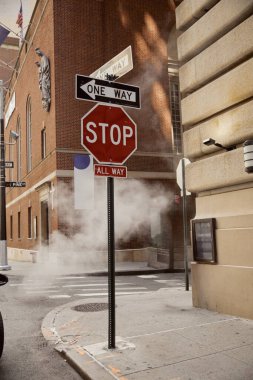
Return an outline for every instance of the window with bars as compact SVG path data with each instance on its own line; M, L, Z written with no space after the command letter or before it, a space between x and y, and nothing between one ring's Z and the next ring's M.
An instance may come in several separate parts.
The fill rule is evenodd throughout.
M21 239L21 213L19 210L18 215L18 239Z
M20 181L21 179L21 143L21 129L20 116L18 116L16 130L18 137L16 143L17 145L16 149L16 153L17 171L17 181Z
M181 123L180 102L179 77L175 75L171 76L169 76L169 87L170 101L171 113L173 129L174 143L174 151L177 153L182 153L182 138Z
M28 238L31 239L32 237L32 207L28 207Z
M26 111L26 122L27 140L26 142L27 146L27 172L30 172L32 169L32 136L31 113L31 100L30 95L27 100Z
M12 241L13 237L13 215L10 215L10 238Z
M43 160L46 156L46 128L43 128L41 131L41 159Z

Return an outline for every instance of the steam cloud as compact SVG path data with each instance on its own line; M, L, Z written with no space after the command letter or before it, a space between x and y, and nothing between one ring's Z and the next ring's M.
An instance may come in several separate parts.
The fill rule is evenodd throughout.
M39 261L43 264L48 266L51 270L62 267L62 269L74 265L83 266L87 272L102 263L98 261L100 260L106 264L107 256L107 203L106 182L104 178L96 180L95 203L95 209L91 211L80 211L74 210L73 193L69 186L63 183L57 184L57 205L53 205L60 210L61 217L69 232L69 234L59 230L54 232L50 238L50 253L45 247L40 248L39 255ZM150 226L151 210L153 215L154 209L158 215L169 209L172 199L171 193L159 184L147 185L144 181L126 179L128 180L115 180L115 240L127 241L134 235L139 234L144 227Z

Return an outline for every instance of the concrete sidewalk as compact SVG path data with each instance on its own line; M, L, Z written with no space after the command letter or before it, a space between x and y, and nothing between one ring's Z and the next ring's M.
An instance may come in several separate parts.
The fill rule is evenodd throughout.
M64 357L81 375L84 379L103 380L117 379L126 380L210 380L253 380L253 321L220 314L192 307L191 292L186 292L183 286L171 287L144 294L117 296L116 301L116 321L117 349L108 351L108 321L107 298L97 298L80 300L63 305L50 312L45 318L42 325L42 331L45 338L53 343L55 347Z

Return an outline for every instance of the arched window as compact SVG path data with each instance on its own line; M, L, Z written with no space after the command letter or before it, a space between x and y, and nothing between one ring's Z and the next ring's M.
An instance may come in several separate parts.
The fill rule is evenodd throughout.
M21 179L21 127L20 116L18 116L17 121L16 130L17 134L16 147L16 153L17 171L17 181L20 181Z
M26 136L27 154L27 172L30 172L32 169L32 133L31 128L32 130L31 115L31 100L30 95L27 100L26 109Z

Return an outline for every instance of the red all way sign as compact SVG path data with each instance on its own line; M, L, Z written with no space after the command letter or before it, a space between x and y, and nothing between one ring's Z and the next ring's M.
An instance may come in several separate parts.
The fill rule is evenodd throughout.
M126 178L127 176L127 167L125 166L117 166L101 165L95 164L94 167L94 172L95 176L118 177L116 178Z

